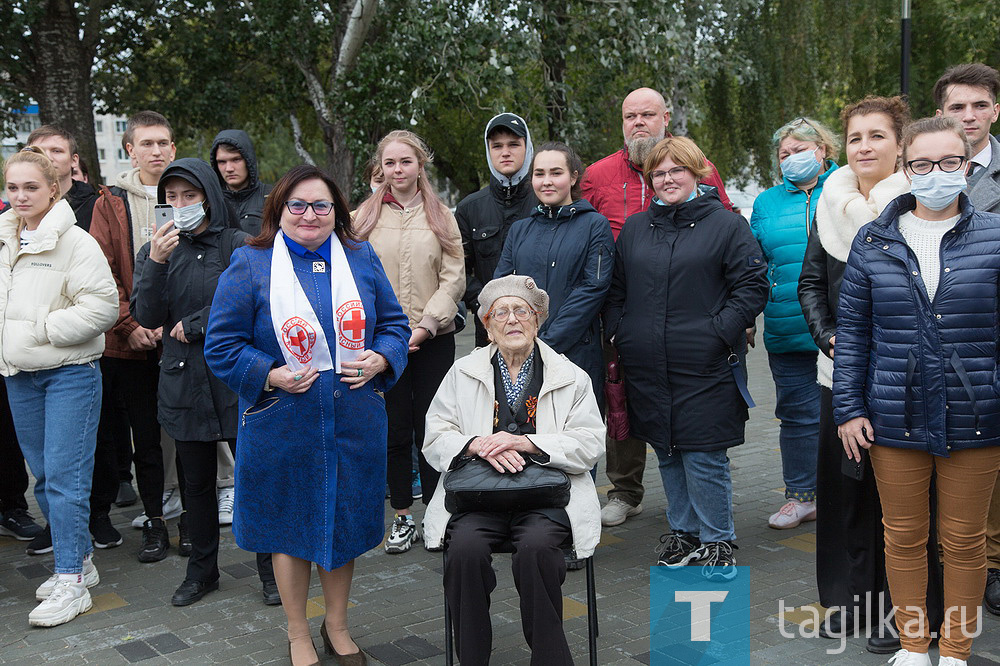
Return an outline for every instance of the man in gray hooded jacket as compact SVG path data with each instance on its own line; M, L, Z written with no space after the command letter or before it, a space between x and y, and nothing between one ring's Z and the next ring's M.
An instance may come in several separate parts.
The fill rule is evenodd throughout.
M478 312L478 297L483 285L492 280L508 232L514 222L529 216L538 203L531 184L530 170L533 157L533 148L529 131L523 118L512 113L500 113L490 120L484 133L487 161L492 176L487 186L463 199L457 206L455 214L461 234L465 253L467 286L464 300L469 312ZM485 329L479 319L475 318L477 346L485 346L488 342Z
M218 133L214 140L210 153L211 165L218 175L227 203L234 213L237 226L252 237L260 233L264 201L272 186L261 182L259 178L258 162L252 141L246 132L236 129L226 129Z

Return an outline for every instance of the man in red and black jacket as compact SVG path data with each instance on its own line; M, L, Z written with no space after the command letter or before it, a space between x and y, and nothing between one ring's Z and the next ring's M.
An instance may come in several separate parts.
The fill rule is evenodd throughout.
M643 179L643 163L657 142L671 135L665 131L671 116L661 93L649 88L640 88L628 94L622 104L624 147L587 167L582 187L583 197L609 220L615 240L628 217L648 209L654 195ZM602 511L602 524L606 526L618 525L642 511L641 501L644 493L643 480L647 444L637 439L615 440L608 438L607 443L607 474L614 488L608 492L609 501ZM703 184L715 187L724 206L732 211L732 205L726 194L722 180L713 164L706 159L706 163L711 169L711 174L703 180ZM610 356L612 350L605 349L606 356Z

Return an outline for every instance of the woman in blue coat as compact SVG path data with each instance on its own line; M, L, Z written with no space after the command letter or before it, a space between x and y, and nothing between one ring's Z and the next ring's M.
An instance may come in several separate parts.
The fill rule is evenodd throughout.
M953 118L933 117L911 123L904 132L902 159L912 192L895 198L877 219L861 228L854 240L843 277L837 321L833 384L834 415L847 457L861 462L863 451L868 450L881 501L885 531L885 564L902 647L891 662L898 666L929 666L928 648L933 636L927 617L928 578L925 552L932 520L928 500L932 477L936 478L937 526L944 566L944 622L939 632L940 666L964 666L970 655L986 581L986 518L1000 462L1000 410L998 286L1000 282L1000 216L976 211L965 194L965 172L972 152L962 127Z
M288 623L290 653L293 664L313 664L317 659L305 613L312 562L317 563L327 612L321 631L327 653L339 655L341 664L365 664L365 657L348 633L346 613L354 558L381 543L383 532L387 421L383 396L405 369L410 329L379 261L369 243L355 241L346 202L331 178L314 166L292 168L276 185L265 204L261 234L237 252L218 284L206 335L205 356L212 371L239 395L240 418L236 463L234 534L242 549L273 553L274 570Z
M809 234L825 180L838 166L829 159L839 153L839 143L832 132L814 120L800 117L784 125L774 133L772 140L782 182L760 194L754 203L750 226L763 251L768 264L769 296L764 311L764 341L776 390L775 416L781 421L779 436L786 503L768 519L769 526L776 529L789 529L816 518L816 474L820 403L816 368L817 350L798 302L797 288Z
M584 167L576 152L562 143L550 142L542 145L535 154L531 166L532 186L540 203L531 216L515 223L508 234L494 278L517 274L530 276L550 297L550 314L539 330L539 338L587 372L591 379L599 405L603 408L603 354L601 345L599 315L609 288L614 264L614 241L608 220L597 212L589 202L580 198Z

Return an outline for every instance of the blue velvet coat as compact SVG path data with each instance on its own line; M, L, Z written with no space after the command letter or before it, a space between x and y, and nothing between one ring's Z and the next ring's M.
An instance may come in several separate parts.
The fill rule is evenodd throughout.
M391 367L359 389L351 391L334 370L324 371L306 393L293 395L278 389L268 394L263 389L270 368L285 365L272 325L269 301L271 249L244 247L234 253L231 265L220 278L206 334L205 358L212 371L239 395L240 419L236 452L234 533L239 547L252 552L279 552L314 562L331 571L381 543L384 532L387 418L382 393L393 385L405 368L410 330L380 262L368 242L344 248L366 313L365 347L384 355ZM312 261L290 252L295 274L329 338L335 335L329 273L312 273Z
M840 293L834 361L833 394L834 419L838 425L861 415L871 419L876 445L925 451L943 457L951 451L1000 445L1000 380L998 370L1000 325L1000 216L975 210L964 193L960 195L961 217L953 230L945 234L940 247L940 277L934 300L930 302L921 278L919 264L898 229L898 216L915 208L915 196L904 193L887 206L879 218L861 228L852 245Z

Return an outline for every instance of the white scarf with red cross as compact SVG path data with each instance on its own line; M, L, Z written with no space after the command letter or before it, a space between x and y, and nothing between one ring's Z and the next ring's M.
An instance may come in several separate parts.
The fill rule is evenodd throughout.
M342 362L357 360L365 344L365 311L344 249L338 238L331 238L332 309L336 326L336 348L335 357L331 352L326 334L295 273L283 233L279 230L274 241L271 263L270 298L272 325L286 363L292 371L314 366L319 371L334 369L342 375ZM326 273L326 262L313 262L313 272Z

